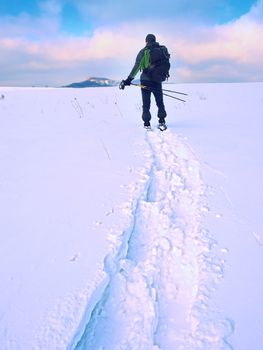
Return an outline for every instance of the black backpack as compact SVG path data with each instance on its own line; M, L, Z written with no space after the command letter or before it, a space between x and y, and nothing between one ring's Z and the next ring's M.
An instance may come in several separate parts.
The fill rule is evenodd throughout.
M146 73L150 76L151 80L157 82L162 82L168 79L169 75L170 63L169 58L170 60L170 55L166 47L158 45L153 47L149 48L150 62L149 61L150 64L148 68Z

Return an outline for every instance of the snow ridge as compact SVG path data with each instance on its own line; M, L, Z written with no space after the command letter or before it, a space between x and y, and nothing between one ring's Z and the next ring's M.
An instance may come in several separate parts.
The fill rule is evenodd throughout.
M81 338L74 346L75 350L93 349L104 350L159 350L172 350L231 349L227 339L233 331L233 325L210 308L209 295L213 287L223 275L223 265L210 252L215 243L203 226L202 220L207 209L205 201L205 187L200 176L200 164L184 140L168 131L162 134L158 131L146 133L146 139L151 151L151 165L147 171L147 180L144 187L131 209L131 225L123 234L120 248L115 256L110 255L105 258L105 269L108 274L109 282L100 299L94 308Z

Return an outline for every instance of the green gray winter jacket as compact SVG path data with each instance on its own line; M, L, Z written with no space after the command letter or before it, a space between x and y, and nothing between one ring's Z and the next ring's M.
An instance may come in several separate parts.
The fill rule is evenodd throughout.
M150 64L150 55L149 50L150 48L155 46L159 46L159 43L155 42L152 42L147 44L144 48L140 50L136 58L136 60L134 66L131 71L129 75L130 78L134 79L138 72L140 71L142 72L140 78L141 81L146 80L151 80L151 79L147 74L147 68L149 68Z

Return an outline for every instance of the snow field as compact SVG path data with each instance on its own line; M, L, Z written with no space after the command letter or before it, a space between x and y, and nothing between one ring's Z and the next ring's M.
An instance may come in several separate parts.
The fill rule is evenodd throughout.
M152 349L231 349L226 339L232 333L231 324L211 310L207 305L212 286L217 283L222 274L222 267L209 252L214 243L202 226L202 222L205 210L205 187L200 176L199 164L190 149L182 139L168 131L163 134L159 132L146 132L146 140L150 149L151 166L149 168L144 187L136 201L132 203L131 227L122 233L122 243L115 255L108 256L105 261L105 268L109 276L109 283L93 311L81 338L77 343L75 349L103 349L107 350L128 349Z
M166 99L169 131L162 133L157 130L146 133L141 124L141 98L139 89L132 87L121 92L118 88L77 89L0 88L0 115L0 350L151 349L209 350L213 349L258 350L263 349L262 324L263 315L262 250L262 139L262 83L246 84L197 84L175 85L174 89L188 93L186 104ZM152 102L152 126L156 125L156 108Z
M139 155L141 141L138 137L138 127L134 128L120 113L115 96L116 89L104 89L78 90L70 89L4 88L3 92L5 96L0 105L0 231L1 235L0 254L1 258L0 273L0 299L1 303L0 346L1 350L25 349L29 350L66 349L73 337L86 309L87 300L92 303L94 290L98 291L105 278L103 267L103 261L109 249L108 234L113 227L125 227L127 219L118 208L130 198L129 187L132 182L141 181L139 169L143 168L143 156Z

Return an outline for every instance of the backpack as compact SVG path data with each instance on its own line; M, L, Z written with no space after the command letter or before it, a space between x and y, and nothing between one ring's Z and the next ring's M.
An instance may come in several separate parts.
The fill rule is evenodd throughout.
M169 75L170 63L169 58L170 60L170 55L166 47L164 46L156 46L149 48L149 66L150 67L146 68L145 73L150 77L152 81L158 82L162 82L168 79Z

